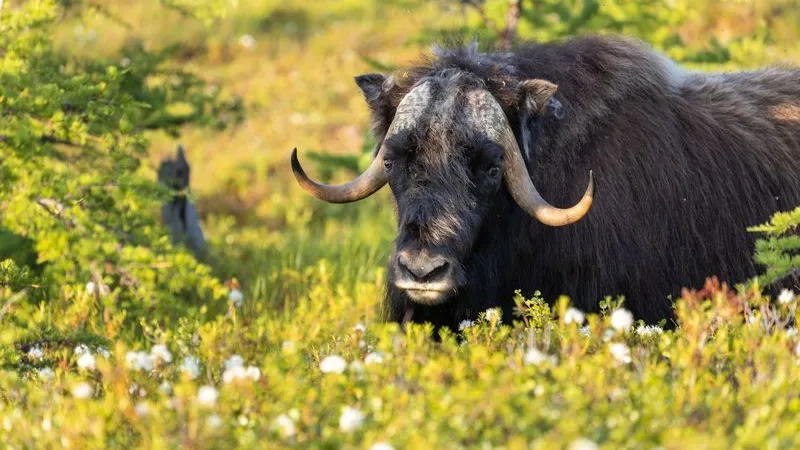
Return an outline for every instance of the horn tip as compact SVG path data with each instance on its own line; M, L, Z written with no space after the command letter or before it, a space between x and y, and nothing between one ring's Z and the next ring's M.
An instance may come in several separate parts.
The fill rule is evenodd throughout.
M297 149L296 147L292 149L291 158L291 165L294 172L298 172L298 171L302 172L302 169L299 163L299 160L297 156Z
M297 154L297 148L294 148L291 155L291 165L292 171L297 181L301 186L307 190L311 187L311 184L307 178L306 174L299 161Z

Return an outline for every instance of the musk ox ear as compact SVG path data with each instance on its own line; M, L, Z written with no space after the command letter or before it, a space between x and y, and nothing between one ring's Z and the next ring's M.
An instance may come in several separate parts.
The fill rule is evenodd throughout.
M521 88L523 107L531 114L540 116L544 115L553 116L559 119L564 118L564 110L561 103L553 97L557 89L557 85L546 80L540 79L530 79L521 83Z
M372 73L368 74L365 74L355 77L355 82L361 90L367 102L370 106L374 106L379 100L384 90L384 83L389 79L385 75L376 73Z

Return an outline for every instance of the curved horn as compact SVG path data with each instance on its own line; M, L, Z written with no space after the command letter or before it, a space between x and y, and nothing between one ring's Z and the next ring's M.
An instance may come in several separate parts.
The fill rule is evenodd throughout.
M467 93L470 106L470 115L475 125L484 131L504 149L503 160L503 174L506 185L511 195L520 208L542 223L551 226L564 226L578 221L587 214L592 204L594 187L592 172L589 173L589 184L582 198L576 205L565 209L554 207L544 200L535 187L528 172L516 139L505 115L500 105L487 91L478 90Z
M299 162L296 149L292 151L291 162L292 170L299 184L314 197L330 203L346 203L361 200L373 194L389 181L384 168L385 145L382 143L378 152L369 167L353 181L340 185L328 185L315 182L308 177ZM430 87L428 83L423 83L411 90L398 105L395 116L384 137L383 142L399 131L413 127L419 116L430 99Z
M388 180L384 169L383 156L384 149L382 145L380 150L368 168L353 181L340 185L330 185L322 184L310 179L306 174L299 162L296 148L292 151L291 160L292 170L298 183L313 196L321 200L331 203L346 203L361 200L373 194L386 184Z

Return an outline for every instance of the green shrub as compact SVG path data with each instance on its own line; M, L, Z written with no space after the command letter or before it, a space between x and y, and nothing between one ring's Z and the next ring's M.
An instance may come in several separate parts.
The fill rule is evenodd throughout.
M765 284L783 284L792 286L796 289L800 289L800 206L792 212L782 212L775 214L769 223L750 229L754 232L763 233L767 238L757 240L756 247L755 260L766 269L761 279Z
M38 293L32 300L46 302L49 309L72 319L68 326L97 332L114 324L135 324L140 316L156 314L168 317L176 312L200 311L200 305L223 297L225 289L206 266L197 263L186 251L173 248L153 213L168 192L139 168L148 148L144 130L170 130L181 123L212 124L237 113L237 105L208 93L201 80L186 72L167 67L168 51L146 52L141 46L125 48L123 60L105 61L69 57L56 49L51 37L53 26L63 15L85 5L76 2L60 3L45 0L26 3L3 10L0 69L0 105L5 119L0 124L0 187L2 236L4 240L0 256L10 287ZM37 278L30 276L30 268L36 268Z

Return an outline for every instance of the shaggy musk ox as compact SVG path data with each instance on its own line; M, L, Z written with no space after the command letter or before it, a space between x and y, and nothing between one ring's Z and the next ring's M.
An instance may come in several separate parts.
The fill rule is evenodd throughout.
M372 112L379 143L372 165L354 181L340 186L320 185L307 177L293 152L291 165L299 183L318 199L339 204L364 199L388 183L396 201L399 231L388 272L387 314L391 320L425 322L452 328L489 307L502 307L505 321L512 318L513 291L520 288L527 296L537 289L549 300L565 293L582 310L594 312L605 295L623 295L635 316L650 323L672 317L671 298L683 287L698 287L712 274L730 282L742 281L758 273L752 258L755 237L745 228L767 221L774 212L800 206L800 69L774 68L750 72L708 74L687 72L641 43L624 38L594 36L542 44L526 44L509 53L479 53L474 46L438 51L422 64L389 77L372 73L355 78Z

